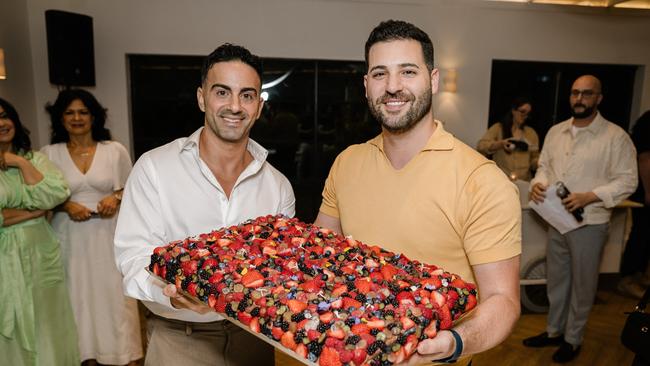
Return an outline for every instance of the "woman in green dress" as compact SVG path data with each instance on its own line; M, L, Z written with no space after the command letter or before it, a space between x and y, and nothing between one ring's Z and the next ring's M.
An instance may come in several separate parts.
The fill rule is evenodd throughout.
M76 329L67 291L64 281L64 272L61 261L59 244L45 217L45 211L50 209L65 201L69 194L69 190L61 172L42 154L32 151L28 131L23 127L15 110L8 102L0 98L0 320L0 363L7 365L58 365L65 366L79 365Z

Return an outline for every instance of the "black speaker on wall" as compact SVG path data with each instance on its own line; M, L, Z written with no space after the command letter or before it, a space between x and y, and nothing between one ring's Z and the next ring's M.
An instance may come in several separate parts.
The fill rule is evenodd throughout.
M47 38L49 73L50 83L65 86L95 86L95 81L93 27L92 17L80 14L56 10L47 10L45 13Z

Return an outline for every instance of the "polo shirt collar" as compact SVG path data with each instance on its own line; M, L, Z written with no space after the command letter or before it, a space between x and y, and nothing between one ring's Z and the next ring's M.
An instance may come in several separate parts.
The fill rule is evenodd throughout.
M435 120L436 125L436 129L422 149L422 151L439 151L452 150L454 146L454 138L452 134L444 130L443 124L439 121ZM369 144L376 146L379 150L384 151L383 144L383 133L368 141Z

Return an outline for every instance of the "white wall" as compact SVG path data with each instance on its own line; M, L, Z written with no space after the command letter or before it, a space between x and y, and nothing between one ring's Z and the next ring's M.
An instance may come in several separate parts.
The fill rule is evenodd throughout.
M650 11L625 11L509 3L496 3L473 0L229 0L27 0L29 31L19 27L20 37L29 34L33 65L23 64L23 75L33 70L34 112L38 117L39 139L34 145L45 144L49 134L47 118L42 106L56 97L56 89L48 83L44 11L48 9L66 10L91 15L94 19L95 49L97 87L91 90L109 110L109 126L117 140L130 145L129 106L126 53L205 55L225 41L242 44L261 56L276 57L363 60L363 45L371 29L381 20L395 18L411 21L429 33L436 47L436 64L443 68L457 68L459 77L457 94L441 93L435 100L437 118L444 120L448 129L472 146L485 130L488 112L491 62L494 58L502 59L646 65L637 105L641 111L650 108L650 25ZM21 114L30 113L22 105ZM21 13L17 5L13 12ZM640 113L635 109L633 119Z
M0 81L0 97L8 101L16 108L22 122L31 132L31 138L34 146L39 147L39 130L37 120L36 105L29 32L28 14L26 1L18 0L1 0L0 5L0 48L4 48L7 79Z

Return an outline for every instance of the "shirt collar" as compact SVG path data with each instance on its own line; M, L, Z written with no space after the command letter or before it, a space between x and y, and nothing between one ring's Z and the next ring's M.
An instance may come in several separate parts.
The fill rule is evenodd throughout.
M454 146L454 139L453 135L445 130L441 121L435 120L436 125L436 129L427 142L421 151L439 151L452 150ZM379 135L367 142L375 146L382 151L384 151L383 146L383 134L379 134Z
M250 138L249 137L247 145L247 151L251 153L251 154L255 160L261 163L265 162L268 155L268 151L258 143ZM181 151L190 150L196 150L198 155L198 149L200 137L202 131L205 127L201 127L186 139L182 146Z
M587 126L582 128L585 131L587 131L595 135L603 128L607 125L606 120L602 116L599 111L598 111L593 121ZM565 132L570 132L573 125L574 118L571 118L568 124L565 125L562 131Z

